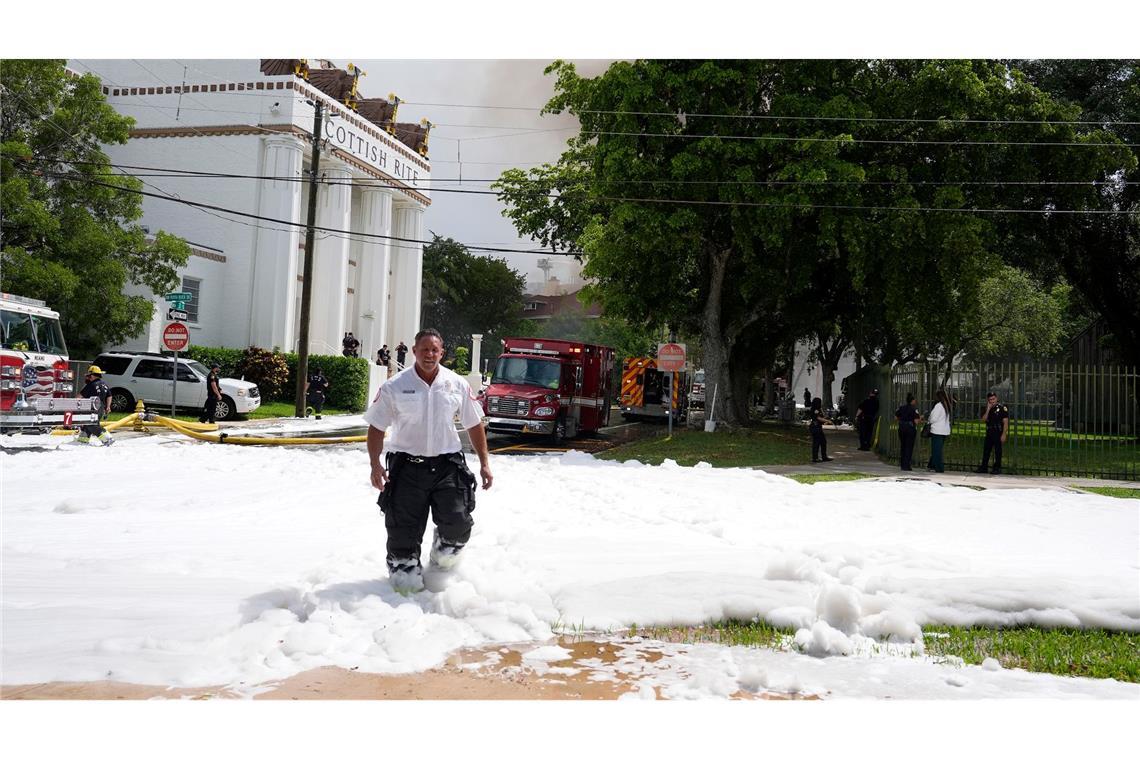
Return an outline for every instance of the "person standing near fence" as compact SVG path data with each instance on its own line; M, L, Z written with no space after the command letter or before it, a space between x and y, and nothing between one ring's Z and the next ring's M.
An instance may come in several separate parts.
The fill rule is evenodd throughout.
M859 437L859 451L870 451L873 438L875 421L878 416L879 408L878 389L872 389L866 398L857 407L855 422Z
M396 348L396 353L397 365L396 370L400 371L404 369L406 356L408 349L402 339Z
M945 443L951 433L951 426L952 404L948 395L944 389L939 389L936 393L936 402L929 415L929 419L931 434L931 454L928 464L928 468L938 473L944 473L944 466L943 455Z
M809 430L811 435L812 457L812 463L833 461L827 454L827 445L826 438L823 432L823 425L827 423L836 424L833 420L828 419L822 412L822 400L818 397L811 400L811 419L809 425Z
M912 464L913 452L917 435L917 423L921 422L922 416L917 409L917 400L913 393L907 393L906 402L895 413L895 417L898 423L898 432L900 440L900 468L904 471L912 471Z
M987 405L980 418L986 425L986 430L981 464L976 472L982 474L986 473L992 450L994 457L994 464L990 474L1001 474L1001 469L1003 444L1008 440L1009 415L1008 408L1000 402L996 393L991 391L987 396Z

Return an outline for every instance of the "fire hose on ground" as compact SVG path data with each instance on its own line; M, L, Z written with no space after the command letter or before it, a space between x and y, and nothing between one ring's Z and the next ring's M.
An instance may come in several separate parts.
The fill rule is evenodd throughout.
M254 436L240 436L219 431L217 425L212 423L185 422L147 411L142 401L139 401L134 412L119 420L104 425L105 430L112 431L128 427L138 432L145 432L149 429L158 428L165 428L204 442L240 445L318 445L366 442L366 435L335 437L281 437L269 438ZM67 434L75 431L55 431L55 434Z

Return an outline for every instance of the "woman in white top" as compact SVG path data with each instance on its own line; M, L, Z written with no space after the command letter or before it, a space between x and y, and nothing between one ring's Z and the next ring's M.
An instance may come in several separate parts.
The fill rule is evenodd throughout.
M931 442L931 456L927 467L939 473L944 472L943 453L944 445L951 432L951 412L952 406L947 393L944 389L939 389L936 393L937 402L932 409L928 418L932 435Z

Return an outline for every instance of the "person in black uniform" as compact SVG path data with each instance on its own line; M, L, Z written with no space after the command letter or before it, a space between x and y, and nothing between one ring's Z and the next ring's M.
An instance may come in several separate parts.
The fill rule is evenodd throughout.
M359 340L355 338L352 332L347 332L342 340L342 354L347 357L359 357L359 352L358 351L360 344Z
M397 364L397 371L404 369L406 356L408 349L402 340L396 348Z
M822 400L818 397L811 400L811 418L809 424L809 430L811 434L812 452L812 463L833 461L827 454L827 445L826 438L823 432L823 424L830 423L837 426L835 422L824 415L822 411Z
M981 465L975 472L980 473L986 473L992 451L994 455L994 462L991 474L1001 474L1002 451L1003 445L1008 439L1009 415L1008 408L1000 402L996 393L990 392L987 396L987 405L980 418L986 425L986 432Z
M917 400L913 393L907 393L906 402L894 413L898 424L898 432L900 440L900 468L904 471L911 471L913 452L917 435L917 424L922 421L922 416L917 409Z
M220 365L216 362L211 365L211 370L207 378L207 398L204 404L203 409L198 421L201 423L214 423L216 418L217 404L222 398L219 381L220 377Z
M859 439L859 450L868 452L871 448L875 421L878 415L879 409L878 389L873 389L866 398L857 407L855 423L858 431Z
M385 368L389 377L391 374L391 352L388 348L387 344L384 344L378 352L377 364Z
M114 441L109 432L103 428L101 422L109 414L111 391L102 378L102 369L96 365L92 364L85 375L85 385L80 394L82 398L98 398L100 403L96 424L81 426L80 433L76 440L80 443L88 443L93 435L97 437L105 447L111 445Z
M311 373L308 381L306 385L307 401L308 405L313 408L316 420L322 419L322 413L323 405L327 398L327 394L330 384L323 374L319 367L315 367Z
M804 402L805 408L810 408L811 404L812 396L809 388L805 387L804 392Z

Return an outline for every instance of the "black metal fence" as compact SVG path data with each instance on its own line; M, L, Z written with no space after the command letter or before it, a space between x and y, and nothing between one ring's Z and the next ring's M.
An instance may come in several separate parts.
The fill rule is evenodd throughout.
M971 470L980 466L986 426L981 419L988 391L994 391L1010 413L1009 437L1004 447L1002 470L1011 474L1074 476L1140 480L1140 375L1135 367L1034 363L982 363L961 365L948 375L933 363L894 367L880 392L881 406L876 446L879 452L896 462L900 452L894 412L911 392L919 400L919 410L925 417L933 405L936 389L943 386L955 400L951 434L943 451L946 469ZM929 440L919 438L915 452L916 466L924 466L929 456Z

